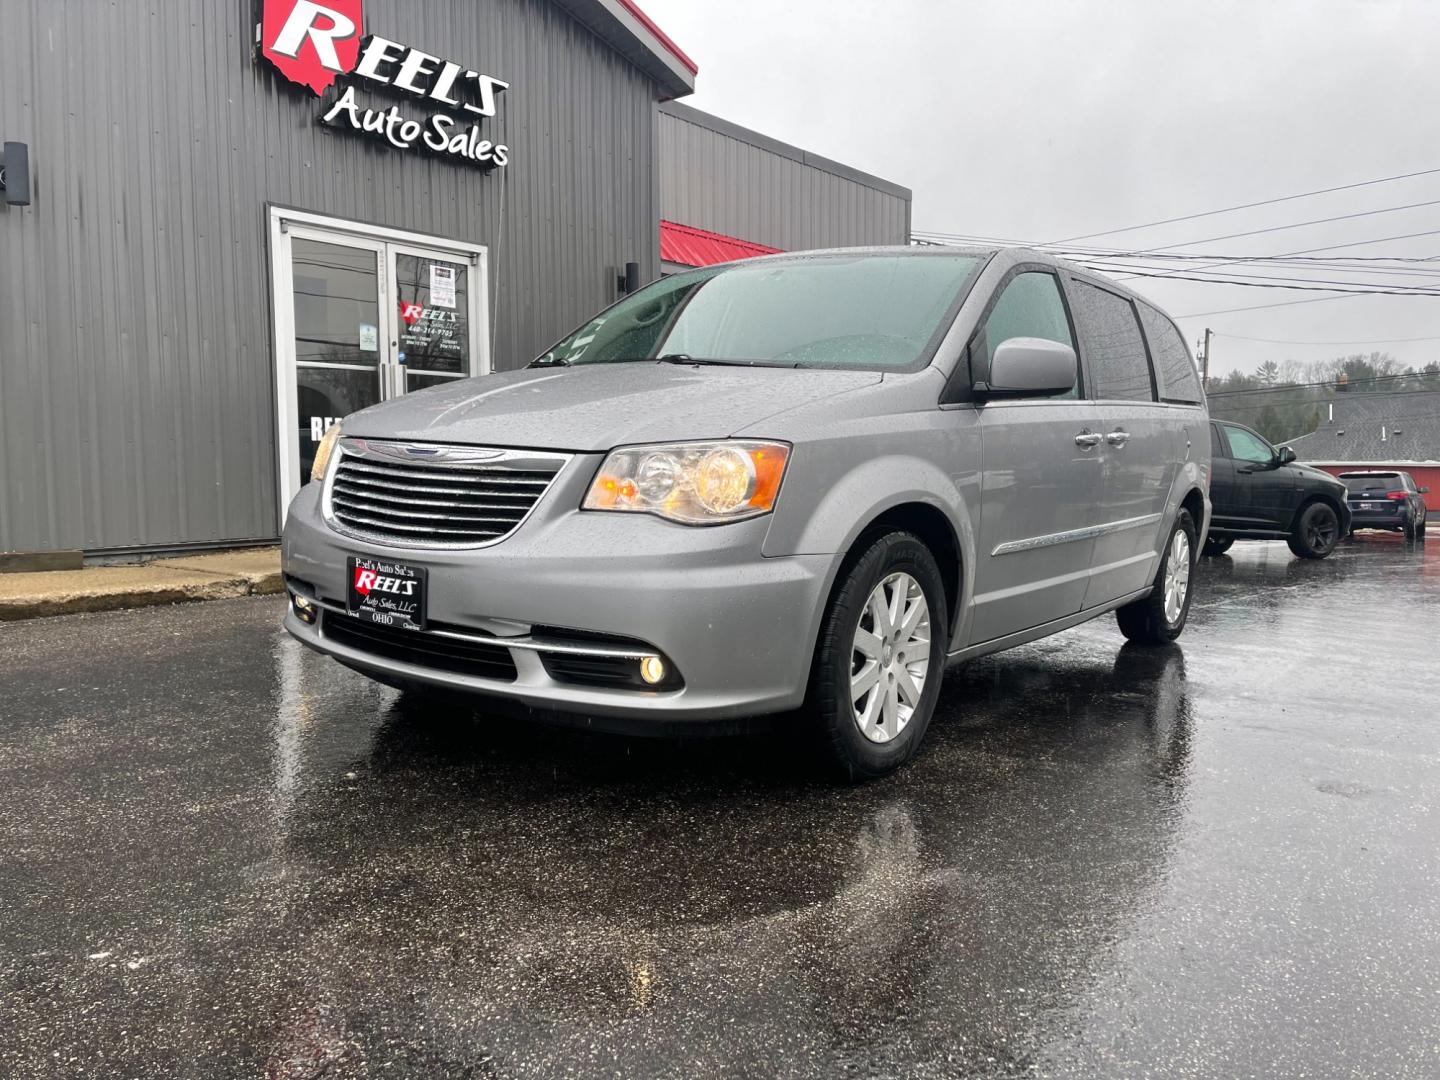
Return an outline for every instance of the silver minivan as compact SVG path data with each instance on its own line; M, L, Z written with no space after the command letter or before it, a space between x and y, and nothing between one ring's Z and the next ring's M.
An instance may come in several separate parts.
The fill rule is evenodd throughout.
M1172 641L1185 627L1195 559L1208 527L1209 433L1203 394L1182 335L1163 312L1114 282L1035 251L1006 248L881 248L780 255L667 276L612 305L524 368L419 392L355 413L325 435L309 482L289 507L282 559L291 601L284 624L301 642L390 685L488 695L615 729L655 731L724 727L770 713L813 728L817 746L844 775L859 779L891 771L916 751L936 705L946 665L1038 639L1113 610L1125 637L1148 645Z

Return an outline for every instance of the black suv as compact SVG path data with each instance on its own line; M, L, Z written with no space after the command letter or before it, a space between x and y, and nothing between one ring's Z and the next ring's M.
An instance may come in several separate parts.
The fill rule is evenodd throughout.
M1276 448L1255 431L1233 422L1212 421L1212 473L1210 493L1214 514L1203 554L1214 556L1224 553L1236 539L1285 539L1294 555L1312 559L1325 558L1351 529L1351 515L1345 484L1329 474L1295 462L1295 452L1289 447Z
M1428 487L1418 487L1410 474L1402 471L1366 471L1341 473L1338 478L1346 485L1352 517L1352 529L1375 528L1402 531L1408 540L1424 539L1427 513L1423 495L1428 493Z

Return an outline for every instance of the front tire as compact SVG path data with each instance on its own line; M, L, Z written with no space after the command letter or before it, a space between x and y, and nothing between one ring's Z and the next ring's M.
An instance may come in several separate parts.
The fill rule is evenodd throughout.
M1156 646L1174 641L1184 629L1192 596L1190 587L1195 561L1195 526L1189 511L1181 509L1166 544L1149 596L1117 609L1116 616L1120 630L1127 639L1141 645Z
M1339 539L1339 520L1333 508L1324 502L1315 502L1305 507L1296 520L1287 543L1294 555L1308 559L1323 559L1333 551Z
M931 551L913 534L898 531L870 537L859 557L848 568L833 593L823 621L811 675L807 704L831 767L844 779L855 781L877 778L896 769L916 753L938 700L948 645L948 614L943 581Z

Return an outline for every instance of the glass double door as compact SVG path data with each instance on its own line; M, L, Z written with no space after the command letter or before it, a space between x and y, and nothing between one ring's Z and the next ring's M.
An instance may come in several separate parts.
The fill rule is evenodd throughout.
M285 230L276 283L278 307L290 317L278 319L281 361L282 401L291 404L291 445L282 454L282 496L285 501L308 479L318 444L327 428L345 415L400 394L483 373L483 260L477 255L293 226Z

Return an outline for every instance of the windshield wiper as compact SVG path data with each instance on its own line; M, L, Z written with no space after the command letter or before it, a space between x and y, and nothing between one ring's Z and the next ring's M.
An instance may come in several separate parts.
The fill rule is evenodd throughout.
M670 353L656 357L656 362L662 363L704 366L740 366L744 367L771 366L758 361L735 359L697 358L685 353Z
M526 366L532 368L552 366L571 366L571 361L560 357L550 356L548 358L544 357L538 358Z

